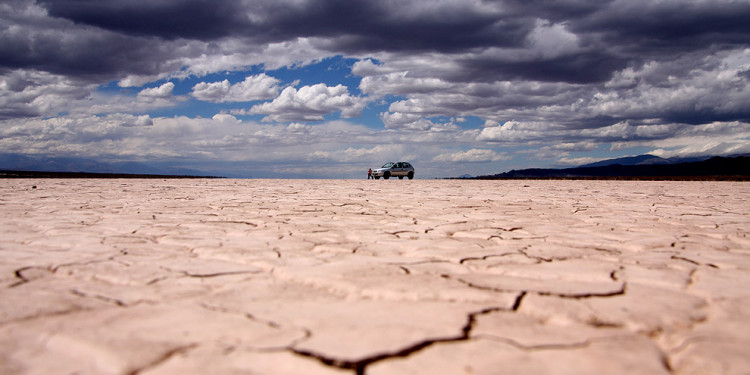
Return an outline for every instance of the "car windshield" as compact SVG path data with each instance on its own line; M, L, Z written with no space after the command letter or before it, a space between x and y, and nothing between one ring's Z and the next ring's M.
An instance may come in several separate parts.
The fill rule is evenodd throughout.
M384 168L390 168L394 165L392 164L394 163L390 162L385 164L381 167Z

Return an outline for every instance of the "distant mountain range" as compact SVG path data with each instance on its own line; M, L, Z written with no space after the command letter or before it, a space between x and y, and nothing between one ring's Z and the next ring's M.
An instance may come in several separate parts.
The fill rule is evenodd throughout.
M30 156L15 154L0 154L0 170L11 171L42 172L68 173L72 176L78 174L150 175L167 176L207 176L210 174L200 171L186 168L174 167L164 163L115 162L98 161L86 158L62 157Z
M750 180L750 154L721 157L707 157L666 159L651 155L644 155L606 160L570 168L550 169L542 169L536 168L510 171L493 175L471 177L475 179L502 179L537 178L541 179L556 178L589 178L666 179L729 179Z
M690 162L698 162L710 159L715 156L682 157L678 157L665 159L654 155L646 154L644 155L625 157L603 160L598 162L577 166L582 168L591 167L599 167L613 165L639 165L670 164L678 164ZM731 157L742 156L749 156L747 155L734 155Z
M710 156L687 158L664 158L647 154L636 156L605 160L570 168L545 169L537 168L517 170L491 175L473 177L468 175L457 177L461 179L518 179L527 178L531 179L574 178L610 178L653 179L659 178L680 179L731 179L750 180L750 154L727 156ZM0 154L0 171L50 172L57 173L67 173L69 177L88 177L92 174L134 175L211 177L211 174L199 170L173 166L169 163L107 162L83 158L31 156L15 154ZM3 172L0 177L19 176L19 174Z

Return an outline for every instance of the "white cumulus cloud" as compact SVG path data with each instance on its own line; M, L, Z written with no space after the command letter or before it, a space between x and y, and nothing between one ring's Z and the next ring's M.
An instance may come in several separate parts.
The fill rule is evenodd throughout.
M316 121L323 120L323 115L340 111L343 118L349 118L359 116L367 103L368 99L363 97L358 97L350 95L346 86L340 85L330 87L321 83L310 86L303 86L299 90L293 87L287 87L272 101L253 106L247 113L252 114L265 114L263 121L277 122L294 121Z
M531 122L507 121L501 127L492 122L485 123L490 126L485 127L478 136L477 140L481 141L498 142L511 142L536 139L542 139L546 136L553 130L553 126L542 122Z
M275 97L279 91L279 80L264 74L249 76L243 81L232 85L227 79L219 82L201 82L195 85L192 90L191 95L199 100L213 102L246 102L269 99Z
M158 87L147 88L140 91L137 95L137 101L139 104L150 105L148 104L161 105L169 105L175 85L171 82L168 82Z
M171 82L168 82L158 87L142 89L138 94L138 98L151 99L160 99L167 98L171 96L175 85Z
M435 131L458 130L460 129L456 122L463 122L463 118L452 118L447 122L435 122L419 114L396 112L383 112L380 115L382 121L387 129L413 130L418 131Z

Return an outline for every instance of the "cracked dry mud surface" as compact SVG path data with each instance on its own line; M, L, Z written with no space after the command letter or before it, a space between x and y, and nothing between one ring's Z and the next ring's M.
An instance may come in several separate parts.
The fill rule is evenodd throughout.
M750 368L750 183L720 182L543 181L193 180L28 180L0 180L0 374L491 374L749 374Z

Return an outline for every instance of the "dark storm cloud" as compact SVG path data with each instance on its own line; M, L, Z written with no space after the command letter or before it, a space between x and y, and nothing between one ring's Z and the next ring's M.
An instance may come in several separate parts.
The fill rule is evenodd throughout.
M84 79L93 82L99 82L131 74L155 74L165 70L179 68L168 63L174 51L180 48L183 54L198 52L186 47L186 43L166 43L154 38L146 38L116 33L88 26L75 25L72 21L47 16L35 2L20 0L11 0L0 13L0 69L30 69Z
M453 52L486 46L518 46L534 24L525 19L501 19L470 6L414 3L410 5L366 0L303 1L299 2L267 1L184 0L180 1L154 0L59 0L53 1L9 0L0 14L0 67L12 69L34 69L99 82L122 78L129 75L157 75L180 70L180 59L216 54L221 55L237 51L223 49L214 43L235 39L243 49L261 48L271 42L293 41L301 37L317 37L316 47L343 54L388 51L430 51Z
M97 80L125 74L156 74L163 68L167 56L159 54L161 45L152 41L146 41L115 35L103 35L81 34L76 36L68 35L64 39L56 34L32 35L16 38L8 43L1 43L5 40L0 40L0 65L6 68L19 68L34 69L53 73Z
M582 49L571 54L509 62L482 58L461 64L468 70L458 79L485 80L491 77L586 83L607 81L615 70L653 59L708 47L718 48L745 43L750 37L750 2L735 2L716 6L709 2L703 3L628 1L523 1L517 0L478 2L399 2L367 0L256 1L196 0L57 0L39 2L52 17L22 20L31 31L25 35L3 35L0 65L7 67L28 67L66 74L105 73L151 74L175 67L162 65L169 55L203 53L169 44L177 40L210 41L236 37L257 44L294 40L299 37L319 37L317 45L334 53L357 54L384 52L435 52L455 54L479 48L523 48L539 19L565 26L579 38ZM58 30L68 35L64 39L54 32L43 33L39 30ZM91 29L107 30L93 35Z
M571 29L577 32L588 33L601 33L605 42L614 46L619 46L636 48L640 52L655 52L655 48L670 51L677 49L684 51L712 46L729 46L737 44L746 44L750 33L750 25L747 21L750 16L750 2L685 2L679 1L667 2L637 1L621 1L571 23Z
M7 0L0 10L0 75L17 70L33 70L62 76L82 87L86 83L98 84L131 76L164 77L185 68L203 55L203 62L235 55L247 56L274 42L294 42L306 37L320 55L387 56L394 72L409 72L402 77L389 78L388 87L400 89L399 93L377 89L378 77L374 78L371 93L408 95L443 93L445 84L470 86L475 83L512 82L512 87L481 95L454 89L449 103L414 99L412 113L440 113L427 107L455 109L460 115L491 115L490 111L528 109L530 114L537 106L570 106L581 98L588 100L598 92L621 94L608 107L587 115L588 122L582 123L579 117L553 119L571 127L595 127L627 119L659 119L699 124L712 119L744 121L748 116L740 94L728 97L726 105L701 99L701 93L681 101L647 95L656 89L667 90L701 72L717 71L722 60L706 58L744 48L750 39L750 2L613 0L609 1L568 0L434 1L356 0L247 0L40 0ZM37 112L26 107L34 97L20 94L7 100L5 117ZM565 92L552 95L514 91L526 84L562 84ZM702 91L719 97L738 89L728 86L713 90L701 80ZM241 66L242 62L197 69L201 73ZM747 85L748 75L738 75L735 85ZM638 103L641 99L647 104L663 99L663 107ZM630 107L614 105L625 100L633 100ZM6 84L10 92L16 83L7 77ZM624 76L617 82L611 81L629 70L631 78ZM264 63L262 56L252 60L252 64ZM410 83L412 76L423 80Z
M532 80L546 82L591 83L603 82L609 80L613 72L627 66L627 61L607 53L599 51L587 51L548 59L535 59L528 61L508 61L477 58L473 59L465 59L460 63L463 69L455 73L453 80L466 81L522 80Z
M51 16L68 19L76 23L90 25L131 35L139 35L156 36L168 39L181 38L207 40L228 36L235 30L243 27L243 16L245 12L237 1L189 0L130 0L126 1L88 0L59 0L51 1L45 0L41 3L46 7Z
M311 8L303 12L289 15L275 21L283 25L283 29L305 35L332 37L331 48L346 52L407 51L432 51L449 53L463 51L478 47L495 46L519 46L534 24L528 20L511 18L503 19L470 6L441 6L437 4L412 5L411 9L404 9L399 3L380 2L360 0L361 1L331 1L314 4Z
M572 19L581 18L606 8L615 0L602 0L598 1L584 0L502 0L497 3L502 3L509 15L520 17L539 17L549 19L557 22Z
M270 1L254 1L248 2L209 0L183 0L179 1L151 0L122 1L118 0L56 0L42 2L51 15L67 19L79 24L89 25L130 35L153 36L168 39L180 38L206 40L232 36L250 38L257 42L273 42L293 39L299 37L316 37L337 38L341 44L335 47L345 52L383 50L427 50L452 51L488 45L517 45L529 29L528 21L514 18L498 19L496 15L486 14L471 6L428 4L421 5L417 2L408 5L409 9L404 13L404 4L367 0L317 0L298 2Z

